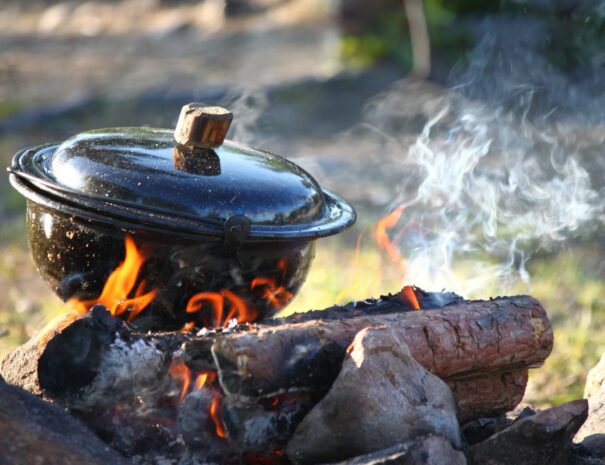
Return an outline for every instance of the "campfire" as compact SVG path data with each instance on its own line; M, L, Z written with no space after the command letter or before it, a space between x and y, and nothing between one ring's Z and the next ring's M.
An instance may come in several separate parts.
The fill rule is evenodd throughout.
M394 351L405 347L409 357L445 382L443 388L451 392L452 415L463 423L485 417L492 417L514 409L524 395L528 368L541 365L553 347L550 323L539 303L530 297L501 298L490 301L466 301L453 293L431 293L406 285L396 294L281 318L256 322L258 312L230 290L197 293L188 301L184 312L203 314L203 327L192 321L176 332L141 332L131 326L150 304L157 292L138 280L139 271L147 259L131 236L125 236L125 259L110 275L98 299L67 301L67 313L52 323L28 343L9 354L1 364L5 379L68 409L122 455L144 457L147 464L160 457L179 458L191 456L190 463L216 461L223 463L320 463L346 459L356 445L354 441L324 453L309 450L300 432L331 395L345 368L359 352L372 363L364 341L370 334ZM263 296L279 309L290 296L267 278L256 278L250 286L263 288ZM375 230L388 251L388 229L382 221ZM336 424L328 435L336 435L346 425ZM412 429L416 426L389 424L387 428ZM371 379L359 382L360 390L367 389ZM389 406L388 391L380 401ZM383 420L377 420L376 428L384 428Z
M190 262L188 255L201 253L184 240L171 245L170 254L154 234L171 223L159 214L122 209L110 221L125 226L120 234L92 228L111 244L121 240L118 262L107 273L95 297L84 296L98 278L77 259L74 274L63 271L58 294L78 283L66 303L66 313L1 360L0 373L6 381L62 408L80 422L53 436L71 456L64 463L119 463L191 465L205 463L258 465L283 464L308 465L334 463L486 463L486 457L534 453L535 441L549 444L541 463L560 463L569 453L571 439L586 416L586 404L579 402L537 413L526 411L514 418L506 417L523 400L529 369L541 366L552 350L553 334L548 316L538 301L528 296L499 297L487 301L467 300L451 292L429 292L407 283L395 293L283 317L278 314L290 302L306 275L312 256L312 239L340 231L355 220L353 211L341 198L320 189L309 176L302 179L325 204L304 204L288 215L279 213L271 226L229 211L221 228L204 222L202 251L211 254ZM184 177L204 176L207 181L228 172L230 151L220 148L231 117L225 110L191 105L184 107L176 133L179 155L200 157L169 169L195 168ZM57 195L58 186L39 185L21 170L26 162L12 168L12 184L40 205L29 205L32 228L52 214L42 195ZM389 235L406 210L399 206L375 225L376 243L405 276L405 262ZM99 447L73 448L73 438L94 434L103 441ZM88 135L55 150L72 155L93 139ZM165 160L173 160L172 140L154 133L163 151ZM78 243L92 227L83 223L70 237ZM49 418L66 414L57 408L44 414ZM289 168L287 176L302 176L297 168ZM194 220L174 214L180 225ZM95 204L94 220L106 205ZM203 171L206 162L212 164L212 173ZM4 386L8 397L19 395ZM57 216L63 234L64 218ZM27 397L32 406L41 400ZM207 240L217 233L222 240ZM561 423L561 410L569 420ZM57 279L49 271L47 281ZM184 231L169 229L176 236Z

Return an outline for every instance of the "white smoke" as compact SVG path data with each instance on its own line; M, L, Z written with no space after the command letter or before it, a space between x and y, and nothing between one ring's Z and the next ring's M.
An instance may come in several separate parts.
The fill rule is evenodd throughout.
M237 95L225 97L227 101L226 106L236 115L230 127L229 138L236 141L254 146L263 146L263 142L266 142L267 138L260 129L259 122L263 113L269 106L268 98L267 94L259 89L245 87L238 90Z
M403 206L405 210L391 236L406 260L407 270L406 282L432 290L451 289L467 296L485 296L488 284L495 284L503 291L519 280L530 281L525 264L537 250L554 250L570 239L590 233L604 219L603 170L601 157L595 156L603 141L602 128L603 107L581 106L591 91L574 85L565 86L564 77L535 51L527 48L509 50L512 44L494 39L493 29L479 45L468 66L458 74L459 84L448 92L426 99L426 92L413 95L410 82L400 82L368 106L368 122L404 146L402 138L386 122L408 117L421 106L428 119L421 132L403 154L404 175L390 209ZM525 64L532 64L531 74L514 71L520 56ZM567 105L563 112L557 104L559 100ZM526 35L516 38L524 42Z

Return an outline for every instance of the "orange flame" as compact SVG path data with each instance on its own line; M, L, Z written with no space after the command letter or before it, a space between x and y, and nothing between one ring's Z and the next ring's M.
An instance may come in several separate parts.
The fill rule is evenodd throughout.
M225 439L227 435L222 421L221 412L221 405L222 401L220 396L217 396L212 399L209 411L211 420L214 423L217 437Z
M181 395L180 393L179 403L181 403L184 399L189 390L192 375L190 370L183 361L177 361L172 363L169 369L169 373L172 378L179 380L182 384Z
M419 303L415 294L414 288L411 286L407 285L402 288L402 295L410 304L415 310L419 310L421 308L420 307Z
M245 301L230 290L222 290L219 292L200 292L191 297L186 306L186 313L194 313L202 311L205 307L204 303L210 304L212 314L211 325L215 327L223 326L229 321L234 318L240 323L253 321L257 318L258 314L257 310L246 305ZM229 303L229 312L224 317L225 304Z
M67 304L82 314L87 313L95 304L103 304L114 316L119 316L129 310L128 322L132 320L151 303L157 294L157 289L145 293L146 282L142 281L136 289L133 297L129 297L135 286L140 269L147 258L138 250L133 238L126 234L125 239L126 254L124 260L111 274L107 280L99 297L95 299L87 300L70 299Z
M404 211L404 207L400 206L384 217L377 223L375 231L375 238L380 248L386 252L392 262L397 265L405 277L406 270L405 260L389 237L388 232L396 226ZM403 298L406 299L415 310L419 310L420 306L412 286L404 285L401 291Z
M251 284L251 290L261 286L265 287L263 294L263 298L269 302L275 309L280 310L284 308L293 297L293 293L289 291L283 286L276 286L275 280L271 278L255 278Z
M212 371L202 371L196 378L194 385L194 390L199 390L203 388L206 384L213 384L217 377L216 373Z
M186 324L182 327L181 332L184 333L188 332L195 327L195 322L191 321L186 323L184 323Z
M389 238L388 231L395 227L404 212L404 207L399 207L383 218L377 223L375 231L375 237L379 247L385 251L393 263L394 263L401 267L402 271L405 271L404 260L395 246Z
M146 258L137 248L132 236L125 235L125 247L126 251L124 261L111 273L104 286L100 296L96 299L84 300L72 298L67 301L65 313L53 319L41 331L38 346L42 347L52 334L63 330L81 316L85 314L94 306L98 304L104 305L113 315L118 316L129 310L128 321L132 320L151 303L157 294L157 290L145 292L147 284L144 279L138 286L133 296L129 297L136 283L140 269Z

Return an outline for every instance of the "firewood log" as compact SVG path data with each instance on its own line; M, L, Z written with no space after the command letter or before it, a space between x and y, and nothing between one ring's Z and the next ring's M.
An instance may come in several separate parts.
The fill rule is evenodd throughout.
M473 419L483 417L490 417L513 410L523 399L528 378L528 369L517 369L509 372L495 373L460 379L445 379L457 400L459 409L458 418L461 424Z
M258 327L246 332L218 335L212 349L222 387L227 394L251 397L295 390L304 391L327 388L337 375L344 353L358 331L368 326L386 326L395 329L408 346L415 359L430 371L443 379L469 378L541 365L550 353L553 343L552 329L546 313L537 300L527 296L518 296L487 301L469 301L427 311L392 313L335 320L321 320L284 324L272 327Z
M551 326L544 310L534 298L524 296L481 301L448 300L450 305L432 310L405 311L394 296L370 303L362 302L346 310L340 306L336 318L314 312L315 319L297 316L263 325L243 325L233 330L212 331L202 334L173 332L149 334L136 333L111 316L95 312L54 333L42 343L33 340L9 353L0 364L0 373L9 382L73 408L101 407L139 395L141 384L149 391L161 391L166 384L168 366L176 355L193 371L211 370L217 372L224 394L244 400L270 399L285 392L321 395L327 391L338 374L346 349L358 331L369 326L389 326L395 329L420 364L449 383L460 406L462 419L466 420L510 410L520 401L526 384L527 368L541 365L551 351L553 339Z

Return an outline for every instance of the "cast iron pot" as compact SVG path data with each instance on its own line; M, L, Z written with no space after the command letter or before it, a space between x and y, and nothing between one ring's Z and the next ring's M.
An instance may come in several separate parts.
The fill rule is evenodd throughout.
M340 197L321 188L315 180L300 167L281 157L224 139L232 117L226 109L191 104L183 107L176 131L144 128L116 128L81 133L58 145L47 145L23 150L16 154L9 169L11 184L27 198L28 241L34 262L44 280L58 296L65 300L93 301L100 295L109 276L125 260L125 242L131 240L144 260L128 297L155 291L153 301L134 317L133 324L146 329L177 328L190 321L200 325L218 325L229 314L244 320L260 320L270 317L288 303L304 282L314 255L314 239L338 233L355 222L355 210ZM132 319L132 308L122 314ZM193 313L186 309L197 301Z

